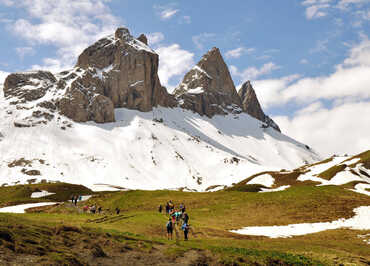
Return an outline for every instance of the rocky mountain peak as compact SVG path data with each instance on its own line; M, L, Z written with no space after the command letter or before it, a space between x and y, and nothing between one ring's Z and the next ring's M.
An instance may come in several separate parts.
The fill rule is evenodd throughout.
M137 39L146 45L148 45L148 40L146 35L145 34L141 34Z
M119 27L121 28L117 28L115 32L115 38L118 39L123 40L121 41L126 41L132 39L132 35L131 37L129 30L128 29L124 27Z
M91 120L100 123L111 122L115 121L114 108L124 107L141 111L150 111L155 106L159 105L172 107L176 104L174 97L168 94L165 88L161 86L158 76L158 55L147 45L147 38L143 34L137 40L132 36L127 28L118 28L113 35L108 36L99 40L84 50L79 57L75 68L55 75L44 71L14 74L9 76L4 85L4 89L7 98L11 100L13 104L25 104L24 108L35 109L36 115L40 117L40 112L47 113L48 118L52 117L50 113L57 111L61 114L77 122L83 122ZM26 117L26 122L31 120Z
M214 47L204 55L200 61L186 74L181 84L175 90L175 95L181 99L181 107L192 110L202 115L206 115L210 117L216 114L225 114L231 112L236 112L240 111L241 102L236 90L226 63L224 61L219 49Z
M255 91L252 86L251 82L249 80L243 84L238 93L240 97L241 98L243 111L247 113L253 117L265 123L280 132L281 132L279 126L269 117L264 113L259 102L256 94Z

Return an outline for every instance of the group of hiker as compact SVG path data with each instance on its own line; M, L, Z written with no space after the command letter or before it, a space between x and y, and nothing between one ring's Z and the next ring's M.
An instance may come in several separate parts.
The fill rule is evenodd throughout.
M173 232L175 229L177 239L178 237L178 229L180 226L184 233L184 240L187 241L188 239L188 235L190 227L189 222L189 216L186 211L185 203L181 203L177 209L174 204L171 200L166 203L165 208L165 212L168 217L168 220L166 224L167 236L168 240L173 239ZM162 205L160 205L158 209L158 210L161 214L163 209Z
M76 206L78 201L81 201L82 200L82 196L80 195L73 195L71 199L73 205L74 204Z
M101 214L102 210L102 207L101 206L97 207L96 205L90 205L92 206L85 205L84 207L83 205L83 210L85 213L89 213L96 214L96 213Z

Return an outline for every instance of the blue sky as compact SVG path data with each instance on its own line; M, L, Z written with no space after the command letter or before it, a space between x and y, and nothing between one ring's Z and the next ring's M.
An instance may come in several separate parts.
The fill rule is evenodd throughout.
M220 48L229 67L236 86L250 79L266 112L272 116L287 134L314 147L325 156L334 153L355 153L370 148L370 134L366 134L370 129L370 64L370 0L302 0L278 1L274 0L186 1L164 1L71 0L47 1L43 0L0 0L0 33L2 37L0 44L0 79L10 72L39 68L57 71L73 66L79 53L88 45L107 34L113 33L115 28L121 25L127 26L135 37L142 33L148 34L150 43L160 56L160 80L171 92L184 75L201 57L206 51L214 46ZM329 140L340 139L340 144Z

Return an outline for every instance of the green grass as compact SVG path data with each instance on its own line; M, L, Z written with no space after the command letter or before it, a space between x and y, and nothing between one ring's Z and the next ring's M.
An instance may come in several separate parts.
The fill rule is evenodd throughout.
M331 180L336 174L344 170L347 166L348 165L342 164L338 165L336 165L318 174L318 176L322 178L327 180Z
M176 261L185 258L189 259L195 254L211 263L231 265L249 265L255 263L262 265L320 265L320 263L331 265L338 258L345 262L355 261L360 262L362 258L370 262L370 257L361 239L356 236L361 233L350 230L335 230L287 239L270 239L265 237L236 235L228 231L248 226L265 225L284 225L293 223L333 221L339 218L348 218L353 216L353 208L370 205L370 197L347 190L347 187L331 186L316 186L301 184L285 191L270 193L261 193L238 191L222 191L210 193L198 193L162 190L158 191L134 191L97 193L89 201L78 204L79 208L86 204L96 204L103 207L104 213L100 215L84 214L69 203L56 207L48 208L46 213L31 213L23 215L9 214L0 214L0 237L4 226L16 240L17 244L22 242L26 249L20 254L32 254L49 262L88 263L93 251L99 253L94 245L98 243L109 257L101 260L113 260L112 254L123 248L127 252L138 252L144 254L137 260L144 260L154 254ZM158 204L164 205L170 199L178 206L182 201L186 205L191 224L190 241L176 243L166 240L165 225L167 217L157 212ZM12 202L21 202L35 189L52 191L50 186L40 188L40 185L27 185L20 188L0 188L0 201L6 205L6 193L11 191ZM80 250L85 244L90 257L86 258L72 250ZM56 184L56 191L60 193L68 188L68 184ZM122 210L120 215L110 215L117 206ZM5 248L11 253L11 244L1 241ZM285 182L292 179L289 173L280 173L287 176ZM49 247L56 241L61 248ZM97 241L85 243L88 239L97 239ZM70 246L72 241L77 241L77 246ZM22 245L17 245L18 250L22 250ZM65 229L70 228L78 228L71 231ZM63 197L69 198L66 192ZM106 248L105 241L110 243Z
M94 194L91 190L81 185L77 185L64 183L42 183L44 184L21 185L2 187L0 187L0 207L25 203L29 203L45 201L58 201L58 202L70 200L73 195L89 195ZM45 197L39 198L31 198L31 193L40 191L45 190L56 194Z

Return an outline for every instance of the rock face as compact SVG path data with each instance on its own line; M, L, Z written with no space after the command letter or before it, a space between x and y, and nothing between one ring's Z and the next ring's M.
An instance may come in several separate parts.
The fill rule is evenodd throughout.
M52 73L44 71L35 71L33 72L27 72L10 74L6 79L4 83L4 97L8 97L13 96L17 98L21 102L32 101L37 100L43 97L49 89L53 86L56 81L56 79Z
M116 108L120 107L124 107L146 112L152 110L152 107L157 105L168 106L170 97L165 88L161 86L158 76L158 55L146 45L147 40L145 35L141 35L139 40L132 37L127 28L120 28L116 30L115 35L101 40L89 47L80 55L76 66L86 70L93 69L93 73L101 79L102 83L100 87L103 91L102 92L106 97L110 98Z
M227 66L224 61L218 48L212 48L208 53L204 55L197 65L186 74L181 84L175 90L175 94L180 103L181 107L192 110L202 115L207 115L209 118L216 114L225 114L229 112L241 112L241 100L237 93Z
M150 111L155 106L160 105L171 108L177 104L174 96L168 94L166 89L160 83L158 76L158 55L147 46L147 38L143 34L137 39L131 36L127 28L118 28L114 34L98 41L82 52L74 69L54 75L50 72L40 71L10 74L7 78L4 85L4 96L20 109L34 109L35 116L22 119L28 121L18 121L17 124L31 126L40 122L35 120L47 117L53 117L52 113L57 111L61 114L77 122L94 121L98 123L115 122L114 108L124 107L141 111Z
M264 113L257 98L256 94L249 80L243 84L238 93L241 99L242 103L242 107L243 111L247 113L253 117L265 123L269 126L275 129L280 132L281 132L279 126L268 116Z

